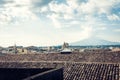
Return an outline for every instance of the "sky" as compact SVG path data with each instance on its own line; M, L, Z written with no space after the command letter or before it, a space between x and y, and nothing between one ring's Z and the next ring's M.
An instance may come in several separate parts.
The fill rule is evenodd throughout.
M69 43L74 42L85 39L91 37L97 37L110 41L116 42L120 42L120 0L0 0L0 46L10 46L16 44L16 45L29 46L33 46L31 45L38 46L52 46L60 44L63 44L63 42L67 42Z

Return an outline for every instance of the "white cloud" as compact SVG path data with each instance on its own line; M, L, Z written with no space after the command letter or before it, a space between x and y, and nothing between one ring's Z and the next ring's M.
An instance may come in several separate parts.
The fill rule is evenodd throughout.
M58 4L56 3L58 2L53 1L48 5L49 9L49 13L47 15L51 16L55 15L53 16L58 16L53 18L55 19L50 18L55 21L53 21L54 26L55 25L56 27L56 23L54 23L56 21L60 21L58 22L57 23L62 24L70 23L69 24L70 27L73 23L70 22L72 21L83 22L87 22L87 21L91 19L96 21L98 21L94 19L96 18L97 20L96 16L93 15L97 15L95 14L100 15L103 13L107 15L111 14L111 10L110 10L116 3L120 2L119 0L113 1L115 0L106 1L108 0L100 0L102 1L94 0L89 0L86 2L81 2L78 0L73 0L75 1L70 0L66 0L66 2L67 4L62 3ZM66 25L61 25L62 28L63 26L66 27ZM60 20L57 19L62 19L62 21ZM118 19L117 16L116 19ZM90 19L89 18L90 16ZM68 24L67 25L68 27Z
M46 16L51 19L53 23L56 28L61 28L62 27L60 22L59 19L59 15L53 14L52 15L48 16L50 15Z
M67 22L67 24L69 20L81 22L84 21L86 15L89 16L96 14L100 15L100 14L104 13L108 15L108 14L112 13L110 12L111 6L112 8L115 4L120 2L119 0L100 0L102 1L94 0L83 1L75 0L66 0L66 3L62 3L58 4L57 1L53 0L13 0L14 1L12 2L8 2L8 0L4 0L7 2L2 5L4 5L3 9L5 10L1 12L3 13L1 14L0 12L0 15L5 16L10 18L12 18L7 21L6 19L6 22L10 22L10 20L13 21L15 17L16 18L18 18L15 21L19 20L32 19L39 17L36 13L37 11L37 14L42 14L46 16L52 16L50 17L49 17L53 22L53 24L55 24L56 27L56 23L54 22L57 22L57 24L63 24ZM118 17L114 16L116 18L114 18L111 16L109 16L109 19L118 19ZM57 17L51 18L52 17L54 16L52 15L57 16ZM3 21L4 23L4 20L1 20L1 22ZM94 18L94 17L95 16L91 17ZM63 26L65 27L64 24ZM9 0L11 1L13 1L11 0ZM59 20L60 18L61 20ZM62 22L60 21L62 20ZM20 14L22 15L19 15Z
M102 27L102 26L97 29L99 30L106 30L106 27Z
M107 16L109 20L113 21L116 20L120 20L120 17L114 14L110 15Z
M3 24L8 22L11 21L11 18L6 15L0 14L0 24Z
M45 6L41 8L40 11L42 13L47 12L48 11L48 7L46 6Z
M54 19L50 18L53 20L53 24L55 25L56 28L56 24L55 21L58 21L59 21L59 24L63 24L63 25L59 26L62 27L67 27L64 25L65 23L66 25L67 20L74 20L75 18L74 9L77 7L73 6L71 5L73 5L71 1L68 0L68 4L70 5L63 4L65 3L58 4L54 1L51 2L48 7L49 7L49 13L51 14L47 14L52 17L53 17L53 14L55 16ZM75 6L75 3L74 4ZM61 20L58 20L59 19ZM69 24L70 24L70 23L69 22ZM58 23L58 22L57 22L57 23Z
M47 10L48 6L47 8L48 4L53 0L3 0L1 1L0 2L0 6L1 4L0 8L1 12L0 10L0 18L1 18L0 22L1 24L14 23L19 22L17 23L21 22L20 23L24 21L29 20L37 19L40 17L35 13L37 12L41 12L38 14L44 13L42 12L47 12L48 8ZM3 20L3 16L5 17Z
M88 33L90 34L95 29L93 28L98 27L99 24L96 23L100 23L98 19L99 14L100 15L104 13L108 18L110 20L120 20L119 16L115 14L111 15L109 15L113 12L111 12L111 8L115 6L114 5L120 2L120 0L100 0L102 1L96 0L90 0L82 2L83 1L75 0L66 0L66 3L59 3L59 4L54 0L13 0L13 3L5 3L3 9L1 14L0 12L0 22L10 22L15 21L17 22L25 20L35 19L40 17L39 14L41 14L45 16L51 20L53 21L54 27L58 28L71 27L75 27L75 26L79 27L84 26L85 28L84 28L82 33L86 32L86 37ZM103 30L106 28L101 28L97 28ZM87 32L86 28L88 28L89 29L88 32ZM88 26L92 26L92 28L90 27L90 30ZM98 15L98 16L94 16L94 15ZM36 13L37 11L37 15Z
M100 14L104 13L107 14L111 13L110 9L115 5L118 3L120 3L120 1L118 0L99 0L101 1L97 0L88 0L88 2L87 3L83 3L80 5L80 9L81 9L83 13L90 14L92 14L96 13Z
M82 3L79 7L79 10L84 14L93 14L91 13L95 12L95 7L96 9L95 4L95 3L90 0L90 1L86 3Z
M120 32L120 29L115 29L114 31L116 32Z
M86 26L82 26L82 30L83 29L81 33L80 34L81 38L83 39L93 36L93 27L92 27L88 25L84 25Z
M36 15L30 10L32 3L32 1L30 0L14 0L11 2L10 2L7 0L5 0L5 3L1 5L3 5L3 7L0 7L1 10L0 15L1 20L0 21L1 24L14 23L19 23L20 21L20 23L27 20L33 19L37 19Z

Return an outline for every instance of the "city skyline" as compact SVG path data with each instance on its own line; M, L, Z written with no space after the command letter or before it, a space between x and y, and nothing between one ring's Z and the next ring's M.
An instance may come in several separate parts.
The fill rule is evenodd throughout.
M120 36L119 38L120 32L120 0L69 0L0 0L0 46L8 46L16 44L18 45L29 46L33 45L38 46L50 46L62 44L64 42L68 42L70 43L85 39L93 36L101 38L110 41L116 42L120 42Z

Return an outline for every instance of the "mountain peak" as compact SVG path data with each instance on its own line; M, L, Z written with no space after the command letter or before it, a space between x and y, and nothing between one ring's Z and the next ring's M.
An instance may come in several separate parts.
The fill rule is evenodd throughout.
M89 38L79 41L71 43L70 45L77 46L82 46L95 45L120 45L120 43L118 42L113 42L109 41L96 37L89 37Z

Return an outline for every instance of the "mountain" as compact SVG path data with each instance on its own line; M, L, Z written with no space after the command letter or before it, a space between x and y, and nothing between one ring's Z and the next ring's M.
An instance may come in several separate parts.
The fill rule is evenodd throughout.
M70 45L75 46L85 46L98 45L120 45L120 43L118 42L113 42L105 40L95 37L90 37L92 38L89 38L79 41L71 43Z

